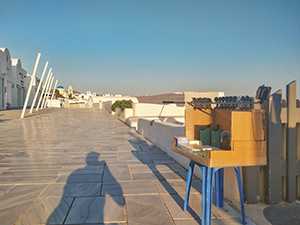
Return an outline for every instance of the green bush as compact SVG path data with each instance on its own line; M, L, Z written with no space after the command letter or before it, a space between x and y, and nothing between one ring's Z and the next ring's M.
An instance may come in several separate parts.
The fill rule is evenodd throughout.
M121 108L122 113L123 112L125 108L132 108L132 102L133 104L132 100L118 100L116 101L112 104L111 109L114 113L116 108Z

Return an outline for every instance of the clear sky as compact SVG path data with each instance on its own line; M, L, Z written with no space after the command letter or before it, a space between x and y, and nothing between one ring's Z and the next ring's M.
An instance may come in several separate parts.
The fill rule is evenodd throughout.
M293 80L297 80L298 94L300 90L300 1L225 0L207 1L201 0L188 1L178 0L43 0L30 1L0 0L0 47L8 47L12 57L20 58L25 69L31 74L38 51L42 53L38 74L39 77L46 60L48 60L60 85L67 87L70 83L75 90L83 91L90 90L102 94L107 93L136 95L188 91L223 91L228 95L254 95L258 86L264 84L272 86L273 90L284 89L286 84Z

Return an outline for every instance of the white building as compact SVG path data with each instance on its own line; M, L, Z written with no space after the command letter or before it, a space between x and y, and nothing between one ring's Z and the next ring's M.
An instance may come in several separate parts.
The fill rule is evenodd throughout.
M31 106L32 103L36 92L39 84L40 80L39 78L35 77L31 91L30 96L28 103L28 107ZM24 84L25 88L25 97L26 99L27 91L28 91L32 76L33 75L27 74L27 77L26 75Z
M26 94L26 88L28 88L29 87L25 87L25 81L27 74L26 69L25 71L22 67L21 60L16 58L12 58L11 61L12 59L12 107L14 107L19 108L23 106L25 100Z
M7 48L0 48L0 109L5 109L11 107L12 103L12 76L11 59L9 51Z

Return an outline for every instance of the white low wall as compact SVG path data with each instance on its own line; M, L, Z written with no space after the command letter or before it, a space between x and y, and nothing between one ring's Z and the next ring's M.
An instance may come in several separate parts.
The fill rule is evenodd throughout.
M60 104L60 100L56 100L54 99L52 100L48 100L47 103L47 107L54 108L61 108Z
M159 104L139 103L134 103L133 106L133 116L148 117L156 117L160 116L165 117L167 116L172 117L177 117L182 116L183 118L185 111L185 107L177 107L176 104L171 104L167 105Z
M123 112L123 118L126 119L133 116L133 109L131 108L125 108Z
M137 132L150 141L170 156L179 163L185 168L188 169L189 159L177 153L172 150L172 138L176 136L185 136L185 127L182 125L172 124L174 123L161 122L160 120L156 120L150 125L151 120L145 119L138 119L138 127ZM195 167L194 174L200 178L202 178L201 172L199 168Z

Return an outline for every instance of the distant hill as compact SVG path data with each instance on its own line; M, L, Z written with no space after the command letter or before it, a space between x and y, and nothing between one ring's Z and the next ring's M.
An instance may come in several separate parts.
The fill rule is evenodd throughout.
M183 102L184 100L184 94L183 92L180 92L176 93L170 93L154 95L147 95L135 96L141 104L142 103L149 103L158 104L162 104L163 101L170 101Z

